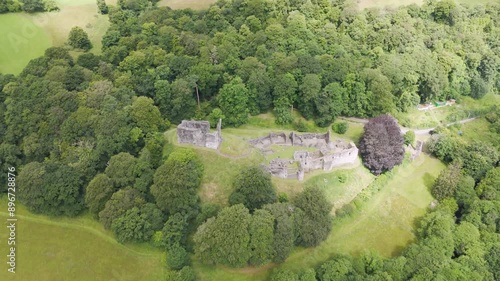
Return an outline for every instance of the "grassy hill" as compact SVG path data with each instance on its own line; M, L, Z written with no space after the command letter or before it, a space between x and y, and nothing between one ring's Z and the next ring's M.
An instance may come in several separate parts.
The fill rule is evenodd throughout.
M166 273L164 252L152 248L148 245L123 245L118 243L109 231L104 230L102 226L88 215L80 216L76 218L51 218L30 213L20 205L16 204L17 227L16 232L16 274L8 273L6 264L0 272L0 280L7 280L26 281L30 280L45 281L63 280L86 281L90 280L103 281L133 281L137 280L152 281L162 280ZM6 241L9 233L5 229L0 232L0 240ZM0 211L0 219L4 221L8 218L6 208ZM3 242L0 247L1 253L8 253L8 244ZM0 205L7 206L7 199L4 195L0 200ZM3 255L5 261L8 259Z
M16 74L20 73L29 61L34 58L41 56L48 47L55 46L63 46L72 27L79 26L87 32L94 47L91 51L95 53L100 53L102 36L104 35L109 26L108 16L98 14L96 4L94 0L55 0L61 10L57 12L32 14L20 13L0 14L0 42L0 73L9 73Z

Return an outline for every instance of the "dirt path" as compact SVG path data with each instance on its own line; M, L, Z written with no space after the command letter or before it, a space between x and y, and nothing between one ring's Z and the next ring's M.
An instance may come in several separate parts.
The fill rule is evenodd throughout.
M400 125L401 131L403 134L409 131L409 130L413 130L414 131L416 135L426 135L430 134L431 131L436 129L435 127L431 128L415 130L401 126ZM368 123L368 119L357 118L351 117L340 117L340 120L341 119L353 122L365 124ZM455 124L463 124L474 120L478 118L476 117L472 118L470 118L447 124L444 126L451 126Z

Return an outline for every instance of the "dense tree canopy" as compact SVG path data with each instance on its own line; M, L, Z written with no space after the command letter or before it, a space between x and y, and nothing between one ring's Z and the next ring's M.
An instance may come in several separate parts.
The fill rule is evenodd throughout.
M196 216L199 206L197 190L201 182L201 178L203 171L203 167L200 161L194 151L184 149L175 151L171 154L164 164L157 169L154 175L154 183L151 187L151 192L154 197L159 208L163 211L170 215L180 212L191 217Z
M246 264L251 255L251 251L249 246L250 236L248 229L251 218L248 209L241 204L222 210L215 218L211 218L198 229L194 239L196 245L195 249L196 253L204 263L217 264L222 264L235 267L240 267Z
M82 182L76 170L69 166L59 163L43 162L45 163L31 162L23 169L19 175L18 186L19 184L18 192L19 200L25 204L28 208L32 212L50 215L63 215L74 216L80 213L83 208L83 201Z

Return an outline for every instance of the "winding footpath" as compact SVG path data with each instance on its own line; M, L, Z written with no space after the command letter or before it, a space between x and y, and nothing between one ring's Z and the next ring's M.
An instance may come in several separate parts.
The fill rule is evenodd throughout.
M366 124L367 122L368 124L368 119L357 118L353 117L338 117L341 119L353 122ZM425 135L430 134L431 131L436 129L434 126L433 128L429 128L416 130L412 130L415 132L415 135ZM451 126L455 124L463 124L474 120L478 118L479 117L472 117L474 118L470 118L451 123L444 125L447 126ZM403 134L413 129L400 126L401 131Z

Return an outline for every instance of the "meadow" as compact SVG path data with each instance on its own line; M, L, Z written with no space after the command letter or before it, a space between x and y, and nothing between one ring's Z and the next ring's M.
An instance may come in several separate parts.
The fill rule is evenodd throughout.
M0 274L0 280L15 280L24 281L31 280L44 281L65 280L86 281L90 280L121 281L133 281L137 280L152 281L162 280L166 274L165 259L165 253L146 244L136 245L123 245L118 243L109 231L104 230L102 225L88 215L83 215L76 218L51 218L29 213L22 205L16 204L17 227L16 232L16 275L7 272L7 266L4 262ZM5 242L0 247L4 260L9 246ZM3 229L0 233L0 240L6 242L9 233ZM0 219L4 221L9 217L3 207L0 213ZM7 206L7 199L4 195L0 200L0 206Z
M52 45L52 41L47 31L33 22L33 18L27 15L18 13L20 14L4 14L0 15L0 45L0 73L10 73L17 74L21 72L28 62L32 59L43 55L46 48L48 48Z
M35 14L17 13L0 15L0 46L0 73L4 73L19 74L29 61L42 55L46 49L52 46L64 46L70 30L75 26L81 27L88 33L93 46L92 52L98 54L101 52L101 40L109 26L108 16L98 14L96 5L94 0L55 0L61 11ZM73 55L78 55L76 52L72 52Z

